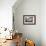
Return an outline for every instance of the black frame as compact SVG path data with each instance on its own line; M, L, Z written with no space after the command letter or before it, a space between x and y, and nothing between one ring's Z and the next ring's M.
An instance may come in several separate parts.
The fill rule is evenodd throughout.
M36 15L25 15L23 16L23 23L24 25L35 25L36 24ZM30 19L29 20L31 19L32 21L28 21L28 23L24 21L25 20L25 17L29 17ZM32 18L32 19L31 18ZM28 19L27 19L28 20ZM34 20L33 20L34 19ZM34 23L33 23L34 22Z

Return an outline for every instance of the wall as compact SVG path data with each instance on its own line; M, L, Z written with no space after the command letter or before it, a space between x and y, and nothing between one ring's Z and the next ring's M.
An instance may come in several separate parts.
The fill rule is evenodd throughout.
M42 0L41 3L41 37L42 39L41 38L42 42L42 46L46 46L46 0Z
M23 33L23 36L25 38L31 39L34 40L36 44L36 46L41 46L41 14L40 14L41 13L41 0L20 0L20 1L18 0L18 2L17 3L15 3L15 5L13 7L14 20L16 21L14 23L15 24L15 30L18 30L18 32L22 32ZM36 25L25 25L23 24L23 15L36 15ZM22 1L22 2L21 1ZM18 3L19 2L19 3Z
M0 0L0 27L6 27L10 29L12 29L12 8L13 4L17 1L15 0Z

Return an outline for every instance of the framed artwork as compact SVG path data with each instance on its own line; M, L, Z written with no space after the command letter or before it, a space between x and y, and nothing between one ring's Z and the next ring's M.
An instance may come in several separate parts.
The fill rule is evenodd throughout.
M23 24L26 25L35 25L36 23L36 15L24 15L23 18Z

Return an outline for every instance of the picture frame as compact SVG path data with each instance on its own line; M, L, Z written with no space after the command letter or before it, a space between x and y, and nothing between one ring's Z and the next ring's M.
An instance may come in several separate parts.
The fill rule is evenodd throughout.
M23 18L23 24L26 25L35 25L36 23L36 15L24 15Z

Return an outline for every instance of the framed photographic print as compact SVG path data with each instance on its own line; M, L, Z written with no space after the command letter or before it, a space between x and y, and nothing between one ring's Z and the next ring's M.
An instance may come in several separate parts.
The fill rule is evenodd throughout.
M23 18L23 24L26 25L35 25L36 23L36 15L24 15Z

